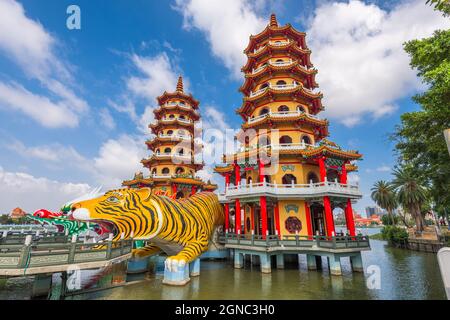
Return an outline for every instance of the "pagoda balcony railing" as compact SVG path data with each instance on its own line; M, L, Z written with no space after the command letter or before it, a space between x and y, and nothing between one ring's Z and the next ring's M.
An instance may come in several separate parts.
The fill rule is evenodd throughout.
M188 140L192 140L192 137L187 135L173 134L159 134L158 137L162 138L179 139Z
M192 157L191 155L187 155L176 153L154 153L154 155L158 158L165 158L169 157L185 159L192 159Z
M182 109L186 110L191 111L195 114L198 115L198 112L195 110L189 105L185 105L175 102L168 102L161 106L170 107L178 106ZM159 107L158 111L161 111Z
M149 176L151 177L149 178L162 179L168 179L172 178L172 175L168 174L163 174L159 175L155 174L153 174Z
M269 61L269 65L270 64L274 66L287 66L291 65L295 63L296 62L291 59L287 60L289 61ZM264 69L267 67L267 64L264 64L256 69L252 70L252 74L255 74Z
M179 118L162 118L161 121L164 122L171 122L177 120L180 122L187 123L187 124L191 124L192 122L192 120L183 119Z
M280 184L263 182L248 184L243 184L236 186L229 186L226 188L225 195L226 198L240 198L260 196L268 196L290 198L311 198L329 195L340 197L361 198L362 196L358 184L343 184L336 181L332 182L325 180L324 182L304 184L297 184L293 183L289 184Z
M281 91L285 90L294 89L300 86L299 84L294 84L276 85L270 84L270 85L266 87L250 93L250 97L253 97L258 96L262 94L270 88L275 90L279 90ZM309 90L307 89L305 88L305 90Z
M260 148L275 150L279 151L286 150L303 150L309 147L318 147L315 145L304 143L303 141L300 143L284 143L278 144L258 145L246 147L240 146L242 147L238 148L237 152L241 152L250 151Z
M287 41L269 41L269 44L275 46L285 46L289 44L290 42L290 40L285 40ZM267 45L264 45L254 50L253 53L255 54L263 50L266 46Z
M269 117L273 118L280 117L278 118L293 117L297 117L306 113L299 110L295 110L297 111L289 111L275 112L269 111L268 113L251 118L247 119L247 123L250 124L257 122L265 118ZM316 116L311 114L307 114L308 117L313 118L318 120L322 120L322 119Z

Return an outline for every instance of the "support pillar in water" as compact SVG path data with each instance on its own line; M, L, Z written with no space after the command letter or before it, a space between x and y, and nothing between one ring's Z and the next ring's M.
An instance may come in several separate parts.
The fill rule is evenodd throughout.
M200 258L198 258L193 261L193 262L190 263L190 276L195 277L200 275Z
M171 285L176 286L181 286L186 284L190 281L189 274L189 263L186 263L183 267L171 268L171 270L169 270L167 263L166 263L164 271L164 275L163 284Z
M332 254L333 255L328 256L328 260L329 264L330 272L332 275L342 275L340 259L340 257L336 255Z
M285 266L284 261L284 255L282 254L278 254L276 255L277 269L284 269Z
M32 298L43 297L47 297L52 287L52 274L37 274L34 278L32 293Z
M351 256L350 257L351 264L352 266L352 270L356 272L363 272L363 266L361 254L360 252L355 255Z
M258 256L260 256L261 270L262 273L271 273L271 257L269 254L263 253Z
M308 270L317 270L316 257L317 259L317 257L313 255L308 254L306 255L307 259L307 264Z

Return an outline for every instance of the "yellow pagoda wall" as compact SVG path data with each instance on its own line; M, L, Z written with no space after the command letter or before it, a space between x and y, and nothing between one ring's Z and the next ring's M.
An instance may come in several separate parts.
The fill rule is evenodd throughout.
M304 236L308 235L306 215L305 208L305 201L301 200L280 200L279 203L280 230L281 236L288 235L295 235L295 233L290 233L286 228L286 219L289 217L294 217L298 218L301 222L302 228L299 234ZM295 206L298 208L298 212L293 212L295 211L290 209L288 213L286 206Z

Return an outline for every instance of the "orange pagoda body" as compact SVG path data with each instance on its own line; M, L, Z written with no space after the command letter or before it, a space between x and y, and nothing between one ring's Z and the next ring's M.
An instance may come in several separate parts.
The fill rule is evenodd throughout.
M294 236L319 236L331 237L336 234L333 218L333 210L339 208L344 209L349 237L355 235L352 202L362 197L357 185L348 184L347 173L358 169L352 162L362 157L357 151L346 151L327 139L329 122L319 116L324 109L321 102L322 94L314 90L319 86L315 80L316 71L311 62L311 52L306 45L305 34L294 29L291 25L279 26L273 14L269 24L261 33L251 37L248 46L244 51L248 59L242 70L246 78L240 90L244 96L242 106L236 111L243 119L242 129L237 136L242 148L234 154L224 155L225 166L216 166L215 171L225 177L225 194L221 196L226 215L225 231L239 235L255 235L264 239L268 236L284 239Z
M176 91L171 93L165 92L157 98L159 107L154 111L156 123L148 125L154 137L146 142L148 149L152 151L152 155L148 158L141 161L144 166L149 169L150 174L147 178L140 172L135 174L134 179L122 182L124 186L135 188L148 187L152 188L153 192L178 198L185 198L199 191L213 191L218 187L210 182L206 183L196 176L196 171L203 169L203 163L196 163L195 155L202 151L202 144L194 142L194 122L200 119L199 110L199 102L190 94L184 93L183 82L181 76L178 81Z

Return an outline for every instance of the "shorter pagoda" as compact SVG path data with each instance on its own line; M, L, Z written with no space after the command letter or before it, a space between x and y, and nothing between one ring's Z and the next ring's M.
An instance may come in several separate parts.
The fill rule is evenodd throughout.
M133 179L122 182L124 186L134 188L151 187L154 193L170 196L177 199L189 197L199 191L215 191L217 186L209 182L206 183L196 176L197 171L202 169L204 165L194 161L196 155L202 151L202 145L194 140L194 122L200 120L200 115L198 111L199 103L191 94L184 93L182 77L179 77L175 93L164 92L157 100L159 107L154 110L156 122L149 125L154 137L146 142L148 149L152 151L151 157L140 161L151 173L146 178L142 172L136 173Z

